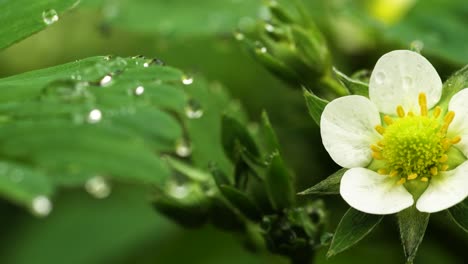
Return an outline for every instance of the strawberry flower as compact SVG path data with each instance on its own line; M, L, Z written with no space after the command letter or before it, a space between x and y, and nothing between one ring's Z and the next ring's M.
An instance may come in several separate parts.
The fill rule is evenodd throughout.
M463 201L468 195L468 163L466 159L468 152L468 88L462 89L451 98L448 105L440 102L442 91L442 82L438 74L429 61L418 53L406 50L396 50L382 56L378 61L372 73L369 84L369 98L357 95L345 96L334 100L327 105L322 114L320 123L322 140L325 148L335 162L345 168L349 168L343 176L340 185L340 194L350 206L365 213L382 215L397 213L415 204L418 211L432 213L446 209Z

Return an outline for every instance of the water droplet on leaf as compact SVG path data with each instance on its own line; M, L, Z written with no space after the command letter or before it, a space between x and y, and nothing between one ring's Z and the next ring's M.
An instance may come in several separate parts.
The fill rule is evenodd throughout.
M91 123L97 123L101 121L102 117L102 112L98 109L94 109L90 111L88 115L88 122Z
M256 52L261 53L266 53L267 51L267 49L261 42L257 41L255 42Z
M192 77L184 76L182 78L182 83L185 85L191 85L193 83L193 79Z
M111 192L111 189L105 178L101 176L95 176L95 177L88 179L85 184L85 190L89 193L96 198L101 199L105 198L109 196Z
M168 191L171 196L178 199L182 199L186 197L189 193L189 189L186 185L180 184L172 183L169 185L169 189Z
M245 39L245 35L239 31L236 31L234 34L235 39L239 41L241 41Z
M137 86L134 90L134 94L137 96L139 96L143 94L145 89L143 86Z
M200 104L196 101L192 99L190 99L187 104L185 108L185 112L187 117L190 119L197 119L202 117L204 112L203 111Z
M105 86L109 85L112 81L112 77L109 73L108 75L106 75L99 81L99 85L104 86Z
M49 199L48 197L41 195L36 197L35 197L32 202L32 209L35 215L36 214L38 216L43 217L47 216L52 210L52 203Z
M176 143L176 154L180 157L186 157L190 156L192 151L191 148L186 140L182 139Z
M42 17L45 24L50 25L58 21L59 19L59 17L57 13L54 9L47 9L49 10L44 10L42 14Z
M264 27L267 32L271 32L270 33L275 31L275 27L271 24L267 23Z
M152 65L164 66L165 64L162 60L155 58L153 59L152 59L148 61L146 61L143 65L144 67L148 67Z

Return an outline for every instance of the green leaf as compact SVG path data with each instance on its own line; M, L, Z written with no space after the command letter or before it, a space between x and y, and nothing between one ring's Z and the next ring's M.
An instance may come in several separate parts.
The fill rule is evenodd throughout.
M316 123L317 125L321 125L320 124L321 115L325 107L328 103L329 102L325 100L318 97L305 89L303 91L306 102L307 107L309 111L309 114Z
M351 94L360 95L367 97L368 97L368 84L365 83L358 80L353 79L349 77L335 68L333 68L333 71L338 78L341 83L349 90Z
M373 215L364 213L353 208L350 208L345 214L341 220L334 235L328 252L327 253L327 257L331 257L340 253L354 245L361 240L366 236L380 223L384 216L382 215Z
M74 7L74 6L80 2L76 0L39 0L32 2L28 0L5 0L0 2L0 10L2 10L0 17L0 22L2 26L0 29L0 50L5 48L47 27L57 21L65 11Z
M397 214L401 240L405 254L407 263L411 264L416 256L418 248L422 241L429 221L430 214L420 212L413 206Z
M449 209L448 210L450 216L455 223L466 232L468 232L468 199L465 199L464 201L456 205Z
M276 210L280 210L291 207L295 201L295 192L293 180L292 176L285 166L285 165L279 153L273 153L271 159L266 176L266 184L268 189L268 193L271 201L273 205Z
M341 179L344 174L348 169L346 168L342 168L328 177L324 180L309 188L299 193L299 195L318 195L339 194L340 192L340 183Z
M384 36L391 41L397 41L406 47L415 40L421 41L424 45L424 53L437 56L459 64L465 64L468 60L468 49L464 43L468 41L467 37L466 20L467 13L466 4L464 1L425 0L427 1L418 1L409 12L400 22L386 30ZM433 14L437 13L438 20L426 14Z
M261 212L259 208L255 204L248 196L237 189L233 187L226 185L221 185L219 188L222 193L226 199L232 203L234 207L235 207L246 216L252 220L256 221L260 220L261 216Z
M223 171L228 171L230 165L219 144L211 144L212 140L221 141L221 115L230 98L220 89L214 90L201 78L186 77L180 70L158 64L155 60L142 57L124 58L106 56L90 58L49 68L0 79L0 151L3 161L30 169L39 179L43 174L50 180L52 188L60 186L80 186L93 177L99 175L111 180L163 186L170 175L168 165L159 158L161 154L189 156L195 165L204 168L212 161L223 165ZM194 174L190 166L175 161L170 164L191 176L203 174L203 178L210 178L209 174L202 172ZM202 105L204 113L193 115L194 99L199 100L197 105ZM26 203L22 197L3 194L8 198L22 204ZM33 188L17 186L31 192L28 197L37 196Z
M252 25L251 19L255 17L260 4L260 0L246 1L216 0L204 0L202 3L179 0L166 1L162 0L136 0L130 1L120 0L116 0L111 2L103 1L103 12L111 8L115 11L110 14L104 13L104 18L111 24L128 30L153 34L157 33L179 37L207 35L226 33L232 32L238 25L243 27ZM242 18L244 22L238 22ZM157 17L157 23L154 22Z

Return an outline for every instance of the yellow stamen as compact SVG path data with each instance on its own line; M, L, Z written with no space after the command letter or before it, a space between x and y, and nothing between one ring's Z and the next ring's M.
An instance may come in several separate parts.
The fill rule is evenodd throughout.
M391 171L389 175L390 177L394 177L398 175L399 174L397 170L392 170L394 171Z
M376 152L380 152L381 150L381 148L373 144L372 144L370 148L371 148L372 151Z
M391 125L393 122L393 120L390 116L386 115L385 115L383 119L384 121L387 125Z
M411 173L411 174L407 176L408 180L412 180L416 179L418 175L415 173Z
M437 167L433 167L430 169L430 173L434 176L436 176L438 173L438 168Z
M380 125L376 125L378 126L375 126L375 130L380 134L383 135L385 132L385 128Z
M460 142L461 141L461 137L459 136L454 137L451 141L451 144L456 144Z
M426 95L424 93L420 93L419 96L418 100L419 102L421 112L421 116L427 116L427 111L428 113L427 106L427 102Z
M396 183L399 185L401 185L405 183L406 182L406 178L402 178Z
M443 154L439 160L440 163L443 163L447 161L448 159L448 155L444 154Z
M447 125L447 128L453 120L455 115L456 114L452 111L449 111L446 115L444 119L444 123Z
M422 177L421 180L423 182L427 182L428 180L428 178L426 177Z
M387 170L383 168L379 169L377 171L378 174L385 175L387 174Z
M372 157L377 160L382 160L383 158L381 153L379 152L372 152Z
M385 144L381 141L378 141L377 144L378 146L383 147L384 145Z
M450 167L446 164L445 164L441 167L441 171L445 171Z
M398 105L396 111L397 111L397 115L401 118L403 118L405 116L405 112L402 106L400 105Z
M441 113L442 109L440 106L436 106L434 110L433 115L434 118L438 118Z
M447 138L444 138L441 142L442 147L446 150L447 150L451 147L452 143L451 145L451 140Z
M415 114L411 111L409 111L407 115L411 117L415 116L413 115Z

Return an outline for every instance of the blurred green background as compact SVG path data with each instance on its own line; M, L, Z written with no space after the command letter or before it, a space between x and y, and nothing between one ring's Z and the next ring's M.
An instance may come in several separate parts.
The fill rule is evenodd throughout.
M192 73L202 73L207 79L219 82L228 87L231 95L242 103L254 123L258 119L262 109L266 109L277 132L287 161L296 173L298 190L302 190L324 178L338 168L330 159L321 145L318 128L308 115L300 89L289 87L269 73L245 51L233 37L234 30L247 27L266 16L260 0L221 0L185 1L115 0L83 1L77 7L60 17L59 21L46 29L0 52L0 78L96 55L114 54L120 56L143 55L162 59L165 63ZM113 187L111 196L103 200L94 199L81 189L62 190L54 200L54 210L46 219L38 219L21 209L4 202L0 203L2 228L0 240L0 263L15 264L48 263L86 264L105 263L288 263L284 258L265 254L253 254L244 249L239 238L209 226L194 230L184 229L155 212L149 203L142 202L148 199L142 187L117 185ZM468 63L468 5L462 0L388 1L304 0L306 8L327 38L335 65L348 75L360 69L371 69L379 56L392 49L407 48L415 41L424 44L423 54L430 58L444 81L453 71ZM416 263L466 263L468 259L468 237L453 225L443 213L433 215ZM386 218L383 225L356 247L327 261L325 257L326 248L318 252L317 263L362 263L368 260L378 260L382 264L403 262L403 253L399 241L396 222L391 218ZM335 228L347 206L337 197L325 197L326 206L330 212L330 232Z

